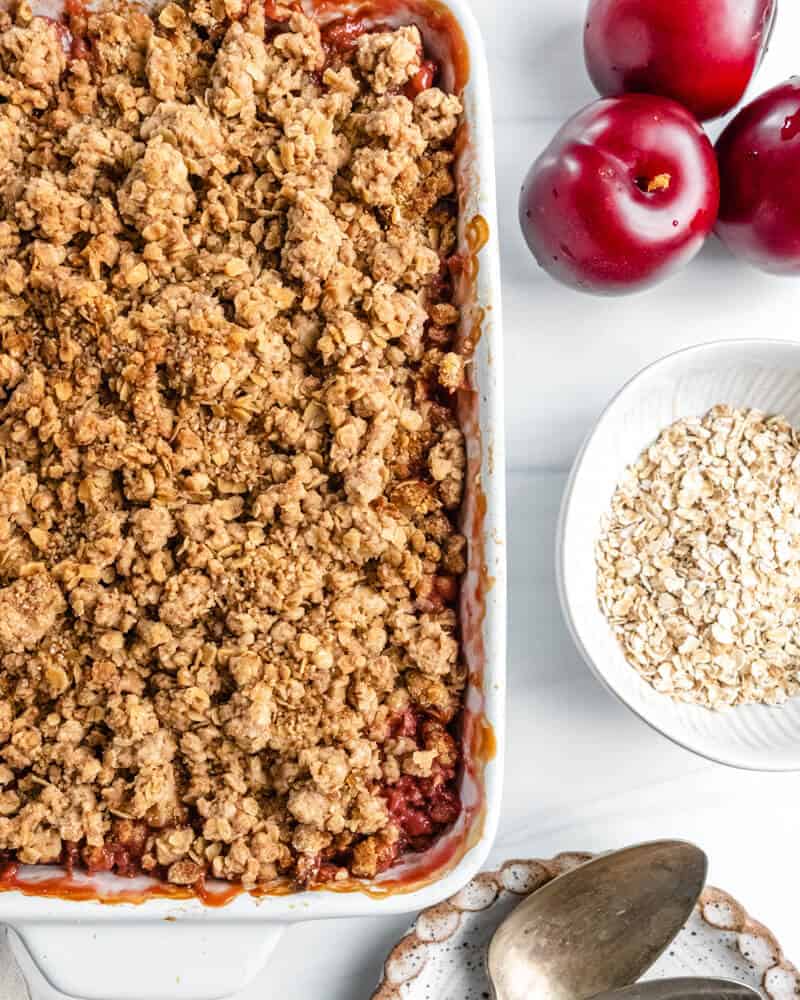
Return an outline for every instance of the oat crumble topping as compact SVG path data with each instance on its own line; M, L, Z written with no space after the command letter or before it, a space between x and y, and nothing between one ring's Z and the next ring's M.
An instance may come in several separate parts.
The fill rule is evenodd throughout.
M679 700L717 709L748 703L779 705L800 692L800 435L783 418L718 405L702 418L681 419L668 428L626 473L613 497L610 514L604 521L597 551L599 601L630 662L656 690Z
M457 239L452 144L461 109L458 98L429 85L418 28L368 31L338 47L294 7L229 0L171 1L152 17L137 7L88 13L72 3L63 24L33 16L26 0L0 20L0 852L23 863L60 862L122 873L151 872L188 886L209 875L256 887L282 876L302 885L348 876L373 877L406 849L424 846L458 816L456 723L465 682L455 610L466 542L454 527L464 479L465 446L449 400L463 382L464 360L453 347L457 321L447 266Z

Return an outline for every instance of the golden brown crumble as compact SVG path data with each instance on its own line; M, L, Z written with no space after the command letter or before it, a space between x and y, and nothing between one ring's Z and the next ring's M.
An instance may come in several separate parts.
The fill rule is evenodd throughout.
M447 397L464 383L446 263L456 244L452 141L461 110L458 98L418 84L425 54L417 27L356 33L339 47L297 9L234 0L169 2L153 18L137 8L87 13L72 3L62 24L32 15L27 2L0 18L0 836L0 854L25 863L67 862L94 870L149 871L188 886L210 874L254 887L284 876L300 884L381 871L405 848L423 846L457 816L455 723L464 686L455 608L466 543L453 526L464 484L464 443Z

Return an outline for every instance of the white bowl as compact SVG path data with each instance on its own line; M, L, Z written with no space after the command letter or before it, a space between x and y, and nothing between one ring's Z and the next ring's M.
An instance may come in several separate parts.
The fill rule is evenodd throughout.
M643 370L622 388L603 413L575 460L564 497L557 539L557 572L560 596L568 626L586 662L607 687L636 714L673 741L709 759L740 768L770 771L800 770L800 696L779 708L756 705L738 707L721 712L677 702L655 691L627 661L599 606L596 595L595 549L602 515L609 510L613 493L624 471L665 428L679 418L704 415L714 404L721 403L783 414L794 426L800 426L800 343L772 340L744 340L703 344L668 356Z

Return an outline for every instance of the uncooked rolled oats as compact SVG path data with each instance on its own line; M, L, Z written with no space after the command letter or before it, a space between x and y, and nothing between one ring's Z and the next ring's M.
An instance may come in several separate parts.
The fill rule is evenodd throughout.
M718 405L701 418L681 419L665 430L626 472L612 499L610 512L603 520L597 551L597 589L600 605L632 666L658 691L679 700L718 709L748 703L781 704L800 691L800 435L782 417Z
M465 567L465 541L454 526L464 480L464 442L450 402L462 382L450 272L457 229L452 143L461 109L458 97L427 87L419 29L341 31L338 45L292 3L168 2L153 19L138 6L85 11L73 1L62 23L34 16L23 0L0 20L0 858L159 874L182 886L211 875L255 886L283 877L304 884L380 872L403 850L427 845L458 815L456 723L465 682L457 631L458 580Z

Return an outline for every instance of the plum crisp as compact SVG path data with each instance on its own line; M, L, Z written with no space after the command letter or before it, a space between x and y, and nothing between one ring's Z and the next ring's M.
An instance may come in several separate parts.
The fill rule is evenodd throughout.
M451 401L463 381L464 360L454 346L459 313L453 302L457 214L453 164L460 100L438 88L417 27L371 28L351 20L324 28L293 5L226 0L172 1L151 14L137 6L88 12L70 0L60 21L35 15L26 0L0 20L0 856L10 863L60 863L88 870L151 874L188 887L215 876L255 888L286 880L300 886L380 873L403 852L426 847L458 817L458 723L465 681L456 610L466 547L455 520L462 496L466 451Z

